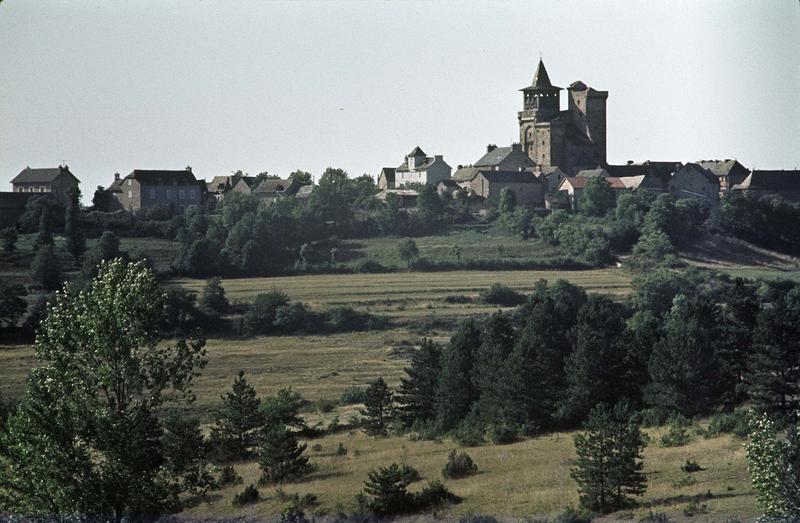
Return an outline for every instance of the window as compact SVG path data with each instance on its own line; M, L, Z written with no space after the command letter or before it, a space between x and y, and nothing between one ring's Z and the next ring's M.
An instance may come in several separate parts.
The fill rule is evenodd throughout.
M179 197L181 200L185 199L185 191L184 189L180 189L179 192Z
M129 190L128 193L128 198L131 199L132 199L132 191Z
M156 192L154 188L150 188L149 191L149 197L152 201L153 200L156 198Z
M44 186L40 186L39 188L39 192L43 192L42 193L46 192L46 187Z
M128 185L131 186L132 184L132 179L128 179Z

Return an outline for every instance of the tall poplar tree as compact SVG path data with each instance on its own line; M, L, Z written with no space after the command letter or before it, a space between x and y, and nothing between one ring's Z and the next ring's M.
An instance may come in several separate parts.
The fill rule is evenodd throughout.
M65 212L65 221L64 230L66 242L65 246L67 251L73 256L76 262L86 249L86 244L85 239L80 228L80 190L76 184L67 191L68 200Z

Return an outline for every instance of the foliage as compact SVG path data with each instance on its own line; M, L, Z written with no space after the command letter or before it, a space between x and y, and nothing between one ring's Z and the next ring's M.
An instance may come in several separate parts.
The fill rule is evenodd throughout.
M574 439L577 457L570 476L577 482L581 505L587 509L608 512L629 506L632 501L630 495L643 495L646 489L646 479L643 473L642 453L645 443L638 425L631 421L629 412L619 404L612 412L603 406L593 409L589 416L584 433L576 435Z
M454 448L448 455L448 459L442 471L443 477L450 479L457 479L476 474L478 470L477 466L469 455L465 452L457 453Z
M348 386L342 393L340 397L339 402L343 405L349 405L363 403L366 398L365 390L355 386Z
M213 277L207 281L199 300L199 307L206 315L217 318L227 313L228 309L230 305L225 294L225 291L221 284L221 280L217 277Z
M604 216L610 210L614 208L616 199L614 192L606 178L599 176L595 176L588 179L581 195L578 207L581 213L591 216Z
M113 232L105 231L83 259L82 274L86 279L90 279L96 276L98 268L102 261L114 259L121 256L120 245L120 241Z
M289 480L301 478L313 470L312 466L303 454L307 446L303 444L299 444L294 434L283 425L276 425L267 430L261 440L259 447L259 463L262 473L261 482L266 484L271 483L281 483Z
M64 232L66 242L65 246L67 251L71 254L76 261L82 255L86 248L85 238L80 228L80 200L81 192L77 185L73 185L68 189L67 194L68 201L66 206Z
M800 204L785 200L776 195L757 196L750 194L745 194L741 191L727 191L721 200L719 207L719 222L721 227L735 236L770 248L784 249L800 245L800 230L794 225L800 222Z
M295 392L290 388L285 388L279 390L276 396L266 398L261 402L260 411L264 426L269 428L281 425L301 430L306 428L305 422L299 413L305 402L299 393Z
M17 222L20 232L27 233L31 233L36 232L39 227L42 220L42 213L46 215L44 219L48 227L51 232L61 229L64 224L63 220L65 215L64 207L54 198L50 194L34 195L27 201L25 209L22 215Z
M214 424L211 430L211 440L216 448L219 455L224 459L243 459L250 455L251 448L257 444L258 432L264 423L260 408L261 403L256 395L255 390L245 379L244 372L240 371L232 386L232 390L221 396L222 404L211 412Z
M688 473L692 473L704 470L696 461L687 459L685 463L681 467L681 471Z
M0 327L14 328L18 320L27 310L27 304L24 298L28 293L23 286L18 284L12 284L6 281L0 281Z
M88 289L76 294L68 286L51 307L36 336L35 353L40 364L31 371L25 395L2 436L0 464L0 491L4 493L3 510L17 514L71 517L75 514L90 514L118 520L123 517L141 518L177 508L175 479L163 471L164 458L159 441L162 430L156 413L166 400L176 404L193 399L191 384L204 364L203 341L179 341L171 348L159 342L158 317L163 296L153 274L141 264L125 264L118 260L103 264L97 277Z
M46 290L51 291L59 289L63 282L63 276L61 270L59 261L57 257L52 243L42 245L37 250L31 265L30 276L34 283L39 287Z
M791 427L785 441L779 438L776 424L766 415L754 416L751 421L750 439L745 445L748 468L753 486L756 491L758 503L767 516L800 516L800 433L797 426Z
M738 409L733 412L713 414L709 419L708 427L704 433L704 437L713 437L722 434L732 434L740 438L746 438L749 432L749 424L747 411L743 409Z
M660 438L660 445L663 447L679 447L687 445L692 441L693 437L687 430L688 420L683 419L679 416L675 416L669 420L668 429Z
M483 303L507 306L515 306L525 302L525 296L511 288L501 284L502 283L494 283L487 289L482 290L479 294L479 300Z
M468 413L472 404L478 397L478 393L473 384L471 378L475 355L480 344L480 331L477 324L474 320L466 320L460 326L441 356L441 373L437 384L435 397L436 423L441 430L446 431L455 428Z
M42 210L39 218L39 222L37 234L33 244L34 250L37 250L45 246L53 244L53 229L47 210Z
M406 490L411 481L408 470L404 470L397 463L393 463L388 467L381 467L369 473L368 478L364 483L364 492L370 496L366 506L375 514L381 516L389 516L413 511L415 507L415 497Z
M394 401L393 394L381 376L366 387L364 403L366 408L360 410L361 415L364 417L362 422L366 432L371 435L375 436L386 435L388 424L392 420L394 413Z
M251 483L241 492L235 495L233 501L233 506L242 506L255 503L260 500L260 494L255 485Z
M413 239L407 239L400 242L397 247L399 256L401 260L405 261L410 269L412 262L419 256L419 252L416 243Z
M267 293L258 294L248 308L244 316L244 329L249 334L267 334L271 332L274 326L278 309L289 304L289 297L284 292L274 289Z
M677 250L671 242L668 235L660 230L649 230L640 236L638 242L634 245L631 257L626 262L627 266L634 269L644 271L649 271L655 268L668 267L674 267L680 264L677 254Z
M15 227L6 227L0 231L0 240L2 240L3 251L6 255L10 255L14 252L17 240L18 240L18 235Z

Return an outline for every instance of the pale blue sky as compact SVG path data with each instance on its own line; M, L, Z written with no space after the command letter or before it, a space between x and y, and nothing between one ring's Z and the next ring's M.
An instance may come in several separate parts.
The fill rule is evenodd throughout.
M296 168L319 173L328 165L340 167L355 175L397 165L416 144L430 154L442 154L453 167L478 159L488 143L507 144L517 139L516 113L522 104L518 89L529 84L541 51L553 83L564 87L579 79L600 90L608 90L608 159L613 163L628 160L691 160L735 157L751 168L800 168L800 2L796 0L733 1L383 2L290 2L189 0L107 1L4 0L0 12L0 190L11 190L7 182L25 166L54 166L64 159L81 179L86 192L136 168L182 168L190 164L198 176L210 178L239 168L252 174L265 170L284 176Z

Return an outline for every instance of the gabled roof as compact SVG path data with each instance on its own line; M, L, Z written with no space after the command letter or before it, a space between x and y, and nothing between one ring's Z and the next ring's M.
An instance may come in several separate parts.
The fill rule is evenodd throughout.
M800 191L800 171L796 170L753 170L749 176L740 184L734 186L733 188L741 190L783 191Z
M693 170L699 173L710 183L719 186L719 180L717 176L709 170L699 165L691 162L686 164L680 169L675 172L679 172L682 170Z
M697 164L708 170L717 176L729 176L733 174L741 174L746 176L750 171L735 159L727 159L723 160L706 160L695 162Z
M21 171L18 175L11 180L11 184L20 183L50 183L63 174L65 174L71 177L76 181L78 181L76 177L70 172L68 166L60 166L53 168L33 168L27 167Z
M512 171L490 170L479 170L477 173L491 183L523 183L538 184L542 183L541 180L530 171Z
M451 179L457 182L466 182L471 180L478 174L479 170L477 167L473 167L462 167L456 170L451 177Z
M425 161L420 164L415 166L414 171L415 172L421 171L427 169L430 165L434 163L435 158L431 157L425 157ZM401 165L394 169L395 172L410 172L407 162L403 162Z
M134 179L143 185L195 185L199 183L205 185L204 181L198 181L190 170L144 170L136 169L126 176L125 179Z
M444 187L455 188L460 188L460 187L456 180L450 179L443 179L438 182L437 186L439 185L443 185Z
M545 166L540 168L542 175L547 178L555 174L558 175L558 174L565 175L564 171L563 171L557 166Z
M575 176L583 178L598 177L603 177L607 178L611 175L604 169L599 167L594 169L587 169L579 171Z
M299 187L296 192L294 196L297 199L306 199L310 197L314 190L315 186L311 184L307 184L309 185L304 185Z
M416 146L407 156L413 157L422 156L426 156L426 153L418 146Z
M389 182L393 182L395 179L395 168L387 167L382 168L382 169L380 174L384 176L388 183Z
M591 177L579 177L565 177L559 186L559 190L565 183L569 183L574 189L581 189L585 188ZM607 177L605 179L609 184L612 189L623 189L627 188L626 183L622 179L615 177Z
M657 176L664 179L668 178L671 174L681 168L683 164L677 161L648 161L640 163L631 163L619 165L607 165L603 168L613 177L620 177L646 175Z
M289 193L291 193L298 188L297 182L292 179L267 179L260 182L254 190L253 192L257 194Z
M512 152L512 147L497 147L483 155L473 166L479 167L494 166L501 164Z

